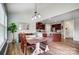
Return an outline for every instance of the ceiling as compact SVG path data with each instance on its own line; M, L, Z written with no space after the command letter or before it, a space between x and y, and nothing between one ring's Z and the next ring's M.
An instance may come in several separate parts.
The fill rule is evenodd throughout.
M62 14L79 8L79 4L78 3L71 3L70 5L69 3L63 3L62 5L61 3L39 3L37 4L37 8L39 13L40 13L42 17L41 17L41 19L40 19L39 22L40 20L44 20L51 17L53 17L57 15ZM7 7L9 18L11 16L12 17L12 15L16 15L16 17L19 17L18 15L20 15L20 14L23 15L23 16L20 16L20 17L23 17L23 19L22 20L25 18L23 16L26 16L26 14L28 19L31 21L31 17L32 17L34 11L34 5L35 5L35 3L8 3L6 5ZM47 21L50 22L54 20L51 20L51 21ZM20 18L19 18L20 19ZM26 19L26 18L25 19Z
M9 3L7 4L6 4L8 9L8 13L12 13L10 14L15 13L32 13L34 11L35 7L35 3ZM52 4L47 3L43 4L44 3L38 3L37 6L38 11L42 10L47 7L51 5Z

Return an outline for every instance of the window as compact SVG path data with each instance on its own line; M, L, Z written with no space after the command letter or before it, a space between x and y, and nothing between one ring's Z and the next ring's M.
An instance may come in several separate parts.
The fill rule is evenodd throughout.
M0 51L4 45L7 38L7 16L4 9L2 4L0 4Z
M0 48L3 43L4 41L4 27L0 25Z

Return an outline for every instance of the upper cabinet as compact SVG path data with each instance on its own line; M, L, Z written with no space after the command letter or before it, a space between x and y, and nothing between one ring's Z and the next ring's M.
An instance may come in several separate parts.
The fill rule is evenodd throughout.
M45 31L45 24L44 24L41 22L37 22L36 25L36 30L39 32Z
M51 25L51 31L56 32L58 31L56 30L61 30L61 24L53 24L55 25Z

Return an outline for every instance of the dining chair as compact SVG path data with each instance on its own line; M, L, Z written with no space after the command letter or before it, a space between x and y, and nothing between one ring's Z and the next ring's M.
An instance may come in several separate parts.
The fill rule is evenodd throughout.
M36 44L36 47L32 54L33 55L37 55L41 53L43 53L43 52L40 48L40 43L38 41Z
M39 55L41 53L47 52L49 50L48 45L46 41L42 42L40 42L36 43L36 48L32 54L33 55Z
M21 44L21 49L23 53L23 54L27 54L27 43L25 35L22 33L20 34Z
M20 33L18 34L19 42L21 42L21 37L22 33Z
M35 44L29 44L27 41L26 35L24 33L20 34L21 38L20 36L21 40L21 48L23 53L26 54L27 54L27 49L29 48L33 50L35 49Z
M40 42L40 48L45 52L47 52L49 50L47 41L42 41L44 42Z

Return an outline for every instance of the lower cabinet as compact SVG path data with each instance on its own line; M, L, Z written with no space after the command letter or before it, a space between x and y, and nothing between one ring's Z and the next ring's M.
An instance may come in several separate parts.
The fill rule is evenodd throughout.
M61 40L61 34L53 34L53 41L56 42L60 42Z

